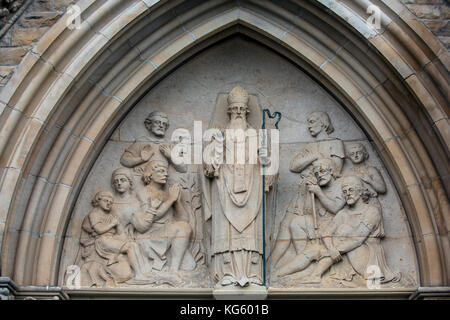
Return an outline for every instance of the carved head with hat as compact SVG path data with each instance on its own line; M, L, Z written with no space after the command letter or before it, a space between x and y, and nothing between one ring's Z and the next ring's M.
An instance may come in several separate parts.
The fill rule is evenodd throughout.
M114 190L120 194L123 194L134 189L134 184L131 173L130 172L128 168L123 168L123 167L117 169L113 171L111 178L111 183Z
M229 93L228 98L228 113L230 116L230 120L242 119L245 120L247 115L250 111L248 106L249 98L249 94L245 89L238 85Z

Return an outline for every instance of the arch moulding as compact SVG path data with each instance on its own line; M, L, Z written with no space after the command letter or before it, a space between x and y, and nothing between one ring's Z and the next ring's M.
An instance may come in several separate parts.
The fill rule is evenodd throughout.
M8 277L20 286L57 286L65 232L77 197L90 169L112 132L143 95L175 68L200 51L232 35L241 34L269 47L299 66L337 98L372 140L399 193L409 221L419 264L420 287L448 286L450 279L448 148L450 144L448 114L448 53L429 31L419 26L415 17L398 1L365 0L351 1L214 1L80 0L77 4L81 9L81 25L73 30L67 27L68 14L64 15L41 39L26 56L6 86L0 89L0 217L1 277ZM368 17L365 10L371 3L381 8L381 29L373 29L365 22Z

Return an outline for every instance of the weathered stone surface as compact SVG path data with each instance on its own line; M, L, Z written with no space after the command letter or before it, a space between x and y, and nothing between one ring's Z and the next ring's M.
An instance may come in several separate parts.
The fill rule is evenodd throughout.
M32 27L36 28L52 26L62 14L61 13L53 12L35 12L26 15L19 20L18 24L22 27Z
M0 66L0 86L4 86L7 82L12 74L15 68L14 66Z
M31 6L29 7L28 11L46 11L48 12L53 11L52 5L52 1L48 0L35 0Z
M12 30L8 30L0 40L0 47L6 47L11 46Z
M42 35L47 29L48 28L28 28L24 29L20 28L15 28L12 32L12 38L11 45L14 46L27 46L31 45L39 40L39 39Z
M442 12L441 17L443 19L450 19L450 6L447 1L441 8L441 14Z
M441 4L445 2L445 0L403 0L401 1L407 4Z
M426 19L437 19L441 17L441 13L440 6L436 5L421 5L412 4L407 6L412 12L415 15L419 18Z
M438 38L446 47L448 51L450 48L450 37L448 36L439 36Z
M2 47L4 48L0 48L0 65L17 65L21 60L27 53L28 52L28 48L18 47Z
M186 128L193 134L194 120L200 121L204 129L226 125L226 96L237 85L244 87L258 102L259 107L281 112L280 133L280 168L275 200L266 213L267 256L270 256L279 232L279 228L291 200L296 197L301 176L290 171L290 161L304 148L320 141L323 151L322 156L339 155L336 166L343 168L343 175L352 172L353 165L344 153L346 146L356 141L361 142L368 156L364 161L363 168L354 172L372 175L367 181L384 181L381 187L374 187L380 193L373 203L380 202L381 210L368 203L384 224L385 237L379 242L384 250L384 255L379 254L385 265L392 269L392 274L402 274L401 278L389 277L383 287L413 287L417 285L417 270L408 223L394 186L375 151L361 130L335 100L311 79L285 60L259 46L241 39L234 39L223 43L205 52L178 69L155 87L144 97L116 130L90 172L77 201L66 238L60 278L63 283L72 265L76 264L75 255L80 247L80 234L84 219L92 212L91 199L100 191L105 191L116 197L118 189L111 185L111 176L114 170L122 166L135 170L134 185L142 190L143 183L136 170L149 159L159 154L158 143L149 138L143 139L138 146L137 138L148 136L152 126L144 127L143 120L153 111L162 111L168 116L168 129L164 117L158 119L160 125L168 130L163 139L168 139L176 128ZM347 287L367 287L363 274L345 284L334 279L327 270L323 275L322 284L302 284L300 272L278 279L268 266L269 285L277 287L320 287L324 288ZM173 185L188 176L200 180L204 170L194 165L188 166L187 173L179 172L169 164L167 185ZM177 287L193 287L212 286L197 280L204 270L195 270L182 274L186 282L178 282ZM214 283L224 286L245 284L245 277L237 279L221 278L220 272L211 274ZM322 120L323 113L312 113L315 111L326 111L334 129L327 125L327 136L322 136L325 131ZM295 249L290 245L280 265L288 264L295 256ZM201 243L218 242L204 233L197 236ZM213 259L214 269L221 269L226 261L226 253L223 259ZM306 121L315 114L319 130L316 135L313 125ZM217 206L220 202L213 188L211 192L215 200L210 202ZM136 285L144 287L162 286L156 282L149 284ZM256 129L262 124L255 125L257 117L248 119ZM253 267L258 266L256 255L251 257ZM205 200L200 210L207 216ZM164 192L175 192L167 186L163 186ZM163 275L153 272L155 278L161 280ZM213 212L212 219L217 219L217 207ZM249 282L256 281L253 277L246 276ZM339 139L329 140L328 136ZM209 177L213 171L207 170ZM307 272L314 268L311 264ZM206 251L208 257L212 251Z
M450 21L434 20L425 20L421 21L434 33L436 34L440 34L448 31L448 22Z
M54 5L54 9L58 11L65 11L67 8L69 6L76 3L76 0L55 0L53 1Z

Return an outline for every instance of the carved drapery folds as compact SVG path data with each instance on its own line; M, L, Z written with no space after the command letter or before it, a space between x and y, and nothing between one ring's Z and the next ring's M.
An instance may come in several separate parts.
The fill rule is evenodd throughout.
M81 287L194 288L234 288L240 291L243 287L304 288L402 288L417 286L415 260L402 207L392 182L368 139L349 117L326 92L317 93L316 83L310 84L305 76L292 82L304 86L300 89L282 83L285 74L271 69L272 80L265 86L255 87L250 80L234 80L222 91L219 77L209 68L202 69L198 61L181 73L193 84L195 79L210 79L201 86L190 88L182 77L172 77L148 93L113 134L92 169L74 209L71 239L66 242L60 277L65 284L75 288L78 274ZM263 108L281 112L283 117L279 124L279 171L274 175L261 176L262 164L271 164L273 140L263 149L260 131L263 126ZM242 144L244 164L230 159L229 129L246 131ZM213 57L229 57L232 50L237 50L232 41L215 51ZM192 163L179 164L177 152L187 152ZM195 148L202 146L201 162L195 161ZM248 68L268 72L254 60ZM257 141L256 152L251 153L253 136ZM273 65L287 63L273 57L265 57L274 60ZM230 149L239 150L235 140ZM214 129L214 133L206 134L206 129ZM184 148L177 148L184 138ZM234 77L232 69L225 74ZM320 99L311 99L315 93Z
M187 170L186 166L174 164L171 155L173 144L165 139L165 134L169 125L168 116L162 112L151 112L144 123L150 135L138 138L123 151L120 160L122 166L112 172L111 181L113 192L101 191L97 193L92 201L93 208L83 220L80 241L80 253L75 265L79 267L81 286L111 287L141 285L158 285L179 286L189 284L189 277L198 277L196 285L209 285L208 277L206 273L204 253L201 242L195 241L202 233L201 201L196 180ZM183 175L178 177L168 187L169 166Z
M381 284L398 283L401 279L401 273L392 269L387 262L382 244L384 236L383 207L377 197L387 193L386 183L378 168L367 164L369 153L362 142L345 142L332 136L334 128L327 112L316 111L306 116L306 127L313 140L302 147L290 161L289 172L298 182L298 187L281 218L279 225L274 222L275 237L265 253L263 247L263 199L276 189L274 176L265 176L266 188L263 192L262 155L258 153L258 162L244 164L226 159L230 145L237 150L237 141L227 145L228 129L248 130L262 123L249 123L247 119L251 112L260 113L256 95L250 104L248 92L240 86L218 99L213 125L217 132L205 146L205 162L196 172L172 159L175 144L165 139L170 120L165 112L151 112L144 123L149 135L138 138L126 147L120 158L120 167L111 172L111 192L106 188L93 195L90 210L82 220L78 254L73 265L68 268L66 277L74 278L74 273L78 273L81 287L154 286L181 287L185 286L228 287L264 286L264 263L270 266L268 277L272 286L323 286L359 287L368 283ZM243 142L248 163L251 135L247 135ZM273 217L265 221L276 221L274 206L266 206L266 214ZM223 162L217 162L218 156L223 156ZM223 119L224 108L228 118Z
M329 115L324 112L314 112L307 117L307 128L312 137L319 141L307 144L291 161L289 171L299 174L299 185L298 190L288 206L280 227L272 256L272 270L275 282L309 285L321 285L323 276L327 273L326 278L339 286L352 285L359 286L357 280L374 283L400 282L401 273L391 271L387 264L381 241L385 235L383 224L382 208L377 198L379 194L386 194L386 184L378 168L364 164L369 156L363 143L351 142L344 147L343 141L328 136L334 131ZM286 259L282 259L291 244L295 250L295 256Z

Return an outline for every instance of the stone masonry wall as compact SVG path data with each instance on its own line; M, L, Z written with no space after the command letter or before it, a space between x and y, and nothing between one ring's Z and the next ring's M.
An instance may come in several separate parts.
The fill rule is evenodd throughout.
M0 86L4 86L11 76L15 69L22 59L47 30L63 15L69 5L76 2L76 0L35 0L21 1L3 0L1 10L5 15L1 25L0 38ZM21 8L15 8L15 11L9 11L13 2ZM18 17L15 13L20 13ZM12 26L7 24L12 22Z
M5 86L22 59L40 38L64 13L68 6L76 2L76 0L0 0L0 87ZM401 0L408 8L449 50L450 46L450 29L449 25L450 13L450 5L449 0Z
M449 49L450 47L450 26L449 22L450 18L450 0L401 0L408 8L423 24L429 28L432 33L436 35L441 42Z

